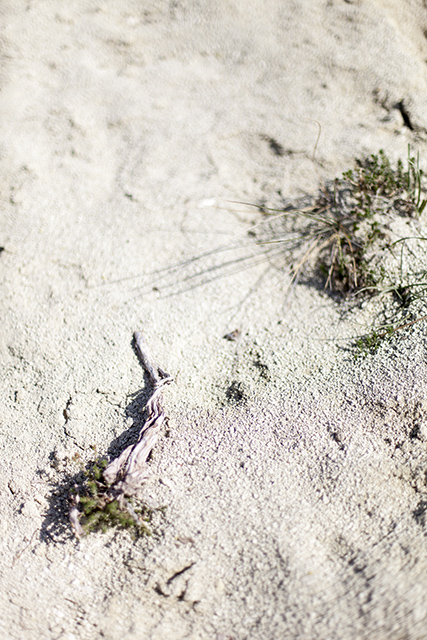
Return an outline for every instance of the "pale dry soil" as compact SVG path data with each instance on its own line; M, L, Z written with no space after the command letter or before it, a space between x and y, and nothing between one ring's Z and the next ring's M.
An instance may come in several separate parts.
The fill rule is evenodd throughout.
M355 361L346 340L359 332L375 307L342 316L340 305L320 289L299 283L288 296L289 275L281 252L271 261L246 232L260 218L256 209L229 201L276 204L283 198L299 198L353 165L354 159L384 148L391 160L406 157L408 144L427 158L427 8L423 0L211 0L121 0L3 0L0 10L2 26L0 191L1 349L0 636L5 639L236 640L424 640L427 636L427 371L425 321L382 345L376 354ZM164 392L169 423L149 463L153 474L144 497L167 511L154 513L152 537L134 540L127 532L111 531L73 540L67 520L67 494L79 471L75 453L84 463L98 454L115 456L135 435L149 390L131 344L133 331L143 331L157 360L177 381ZM222 337L237 328L241 334L235 342ZM320 123L322 133L313 158Z

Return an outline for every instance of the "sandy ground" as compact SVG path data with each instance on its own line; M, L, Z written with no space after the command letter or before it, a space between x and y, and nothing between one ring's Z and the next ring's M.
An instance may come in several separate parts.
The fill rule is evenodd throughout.
M427 638L427 369L425 323L418 323L402 340L383 345L376 355L356 362L338 339L354 334L358 316L342 322L339 307L321 291L299 284L287 299L287 271L247 244L249 225L259 219L256 210L229 201L276 204L280 196L292 198L315 192L320 183L351 167L354 159L384 148L393 160L406 157L408 142L427 156L427 8L422 0L120 0L3 0L0 9L2 23L0 117L1 214L0 221L1 316L0 631L2 639L232 640L315 639L421 640ZM73 455L116 454L129 436L145 399L144 376L131 346L132 332L142 330L158 360L177 380L165 393L170 425L149 462L154 476L146 492L167 510L155 523L155 536L133 541L126 531L90 535L78 543L71 535L66 516L66 495L78 469ZM235 329L242 331L236 342L222 338ZM403 100L410 128L397 104ZM322 133L313 160L319 122Z

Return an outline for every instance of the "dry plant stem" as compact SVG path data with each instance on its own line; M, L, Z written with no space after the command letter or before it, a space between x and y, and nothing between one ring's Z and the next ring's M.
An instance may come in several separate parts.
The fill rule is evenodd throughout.
M164 386L172 381L172 377L159 367L151 355L141 332L135 332L134 336L137 352L153 386L153 392L145 407L147 418L141 429L137 442L129 446L115 459L107 466L103 474L104 481L109 485L106 502L117 500L121 508L125 508L137 522L138 518L131 505L126 499L136 496L149 476L146 464L147 459L158 439L161 427L166 419L162 403L162 390ZM74 534L80 539L84 532L79 520L80 512L78 508L80 498L77 490L71 501L71 507L69 517Z
M422 321L427 319L427 315L423 316L410 322L403 324L400 325L394 328L393 327L392 333L394 333L398 331L403 329L408 328ZM377 335L378 338L383 338L387 336L389 332L383 332Z

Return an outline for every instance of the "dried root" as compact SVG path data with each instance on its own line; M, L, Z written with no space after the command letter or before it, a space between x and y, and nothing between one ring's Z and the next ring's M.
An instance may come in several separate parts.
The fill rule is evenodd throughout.
M139 532L150 533L147 525L151 510L147 507L137 508L133 503L149 476L146 463L148 456L157 442L161 428L166 418L162 404L162 388L172 381L172 377L159 367L150 355L144 337L140 331L134 334L136 348L141 362L148 374L153 387L153 392L145 407L147 416L136 443L127 447L119 456L108 464L106 460L100 460L93 464L90 470L86 472L87 480L83 492L75 485L69 499L70 503L69 519L74 534L78 539L90 530L99 529L105 530L110 526L130 527Z

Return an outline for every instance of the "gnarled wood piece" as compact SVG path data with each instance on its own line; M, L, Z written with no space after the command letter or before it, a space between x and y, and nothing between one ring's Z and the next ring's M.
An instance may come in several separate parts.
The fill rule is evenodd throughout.
M165 419L162 403L162 387L171 382L172 378L156 364L148 350L145 340L141 332L135 332L134 336L139 357L150 378L153 385L153 392L146 406L147 418L140 432L138 440L135 444L128 447L114 460L106 468L103 475L106 482L111 485L110 491L115 493L115 498L119 499L124 496L131 497L135 495L147 478L147 473L145 467L146 460L158 439L161 427Z
M164 386L172 381L172 377L159 367L151 355L141 332L135 332L134 336L137 352L141 362L147 372L153 387L153 392L146 405L147 418L141 429L137 442L129 446L104 469L103 477L108 487L104 496L105 503L117 500L121 508L125 508L136 521L137 517L131 505L126 499L136 496L149 475L146 466L147 459L158 439L161 427L165 420L164 410L162 404L162 391ZM70 496L70 507L69 518L74 534L79 538L85 533L79 521L80 512L78 507L80 499L77 487L75 493Z

